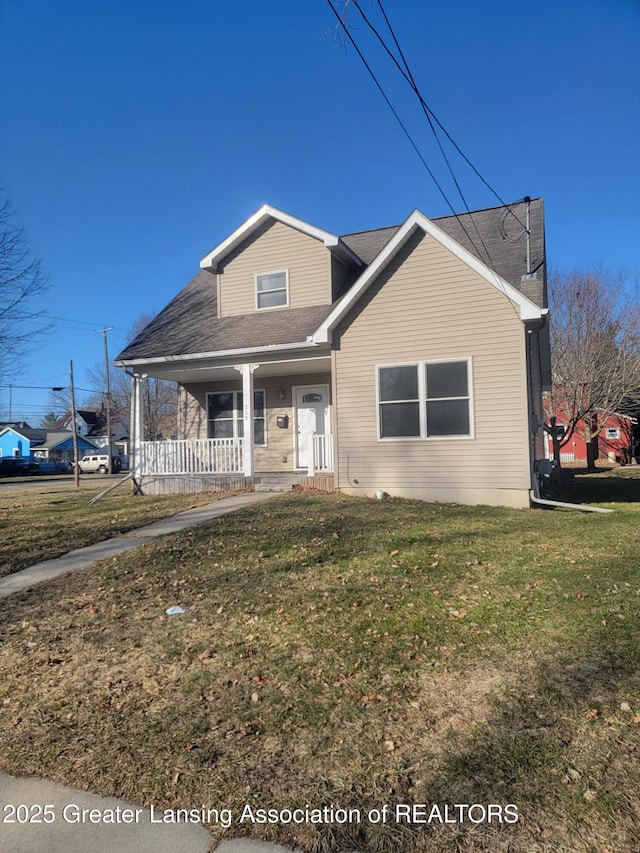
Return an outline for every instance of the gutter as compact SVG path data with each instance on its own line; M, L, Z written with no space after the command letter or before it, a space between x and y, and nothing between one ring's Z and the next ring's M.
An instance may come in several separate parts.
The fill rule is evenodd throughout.
M218 351L179 355L116 360L112 363L117 367L138 366L144 366L148 364L168 364L209 359L227 357L241 358L245 356L249 356L290 351L318 349L318 344L307 339L306 341L287 344L277 344L245 349L222 350Z

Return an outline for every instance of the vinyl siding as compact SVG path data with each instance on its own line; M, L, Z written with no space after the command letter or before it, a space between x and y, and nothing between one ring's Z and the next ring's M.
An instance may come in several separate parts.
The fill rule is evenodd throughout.
M280 222L270 222L262 227L229 256L225 260L219 271L218 279L219 317L256 313L255 276L261 274L287 270L289 278L289 308L297 308L327 304L331 304L331 253L322 242Z
M292 391L292 386L311 385L331 385L330 373L298 374L291 376L261 378L258 370L254 375L254 390L266 390L266 446L256 447L254 451L255 469L257 473L276 472L294 471L294 413ZM197 439L207 437L207 423L206 400L207 393L213 392L242 391L242 381L221 381L186 385L180 387L180 438ZM278 427L276 422L279 415L288 415L288 425L286 429ZM284 399L280 398L280 390L284 391Z
M335 332L333 361L337 420L338 486L371 492L379 489L394 494L469 502L501 502L499 498L486 499L485 490L529 491L528 432L524 331L516 309L504 296L433 239L419 232L408 241ZM377 436L376 365L461 358L472 359L474 438L379 440ZM505 502L524 506L524 498L505 495Z

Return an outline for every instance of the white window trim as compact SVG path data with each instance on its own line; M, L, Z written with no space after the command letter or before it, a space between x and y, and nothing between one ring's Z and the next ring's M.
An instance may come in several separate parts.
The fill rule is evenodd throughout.
M208 437L210 418L208 417L209 407L209 396L217 394L234 394L234 413L240 411L240 417L235 416L231 419L233 422L234 440L239 439L237 426L239 422L242 422L242 412L236 408L237 399L237 395L242 393L242 389L234 388L236 389L226 389L206 392L205 401L206 410L207 435ZM261 392L263 395L263 414L262 418L264 422L264 443L258 444L254 443L254 447L268 447L268 442L267 429L268 425L267 408L267 394L266 389L260 388L254 388L254 394ZM254 414L254 422L255 420L255 412Z
M606 427L606 438L609 440L620 440L620 427Z
M281 310L290 306L289 279L289 269L279 269L271 271L265 271L255 274L254 279L255 306L257 311L264 311ZM282 275L283 273L285 277L285 287L275 289L271 291L260 291L260 293L280 292L284 289L286 300L284 305L269 306L261 307L259 304L258 279L273 275Z
M453 357L450 358L427 359L416 361L385 363L375 364L376 413L377 440L381 442L433 441L466 441L475 439L473 360L472 357ZM427 436L427 408L426 385L426 366L432 364L467 362L468 397L430 398L432 399L463 399L468 400L469 408L469 433L464 435L436 436ZM420 435L412 436L383 437L381 433L380 404L391 401L380 401L379 375L379 369L395 367L416 367L418 371L418 392Z

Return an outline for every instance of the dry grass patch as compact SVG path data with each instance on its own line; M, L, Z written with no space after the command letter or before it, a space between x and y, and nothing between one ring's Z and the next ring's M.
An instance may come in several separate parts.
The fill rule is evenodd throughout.
M245 805L275 809L330 805L358 809L363 816L386 803L517 804L518 824L378 825L235 825L228 833L212 826L212 839L248 834L320 853L356 848L372 853L446 851L632 851L640 845L638 734L640 730L638 509L630 503L609 517L350 499L335 495L283 496L119 557L100 567L13 597L0 630L0 726L5 770L38 775L159 807L230 807L237 818ZM184 614L170 617L164 611L177 603Z
M226 495L220 494L141 496L132 497L128 484L124 484L94 504L89 501L106 488L104 483L82 481L79 490L70 485L53 480L37 486L31 482L27 485L3 484L0 490L0 577L13 573L40 561L55 558L72 550L99 542L192 507L210 503Z

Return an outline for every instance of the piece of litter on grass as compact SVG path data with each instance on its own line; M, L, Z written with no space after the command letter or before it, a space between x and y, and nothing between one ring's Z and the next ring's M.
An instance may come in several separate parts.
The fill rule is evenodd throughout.
M185 611L179 606L174 606L167 608L165 611L166 615L176 615L183 614Z

